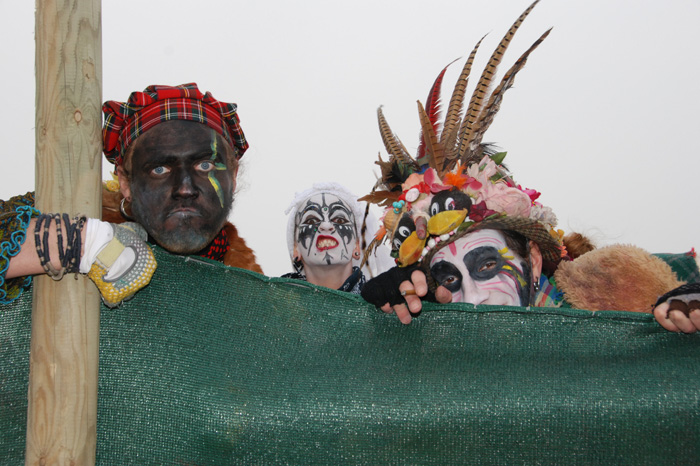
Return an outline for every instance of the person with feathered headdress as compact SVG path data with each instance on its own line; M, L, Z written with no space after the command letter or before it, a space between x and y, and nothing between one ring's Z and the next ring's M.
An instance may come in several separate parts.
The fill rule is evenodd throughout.
M700 283L683 284L664 261L637 248L619 245L589 251L585 245L569 253L564 232L557 229L557 219L551 209L538 202L539 192L518 185L503 163L506 154L481 141L499 108L505 93L531 53L548 36L548 30L516 61L495 87L491 85L498 65L514 34L535 5L537 0L521 15L501 41L488 62L464 112L463 99L472 64L481 41L474 48L464 66L454 89L444 121L440 121L439 96L445 69L441 71L429 93L425 108L419 101L418 107L422 130L417 157L412 157L389 127L380 106L378 113L380 132L389 156L389 161L378 160L382 176L370 194L361 199L386 207L383 223L370 247L389 241L398 266L366 283L362 296L386 312L395 312L404 324L421 310L421 297L445 304L450 301L513 306L572 306L584 309L653 312L663 327L673 331L693 332L700 329ZM682 257L696 278L700 277L694 254Z

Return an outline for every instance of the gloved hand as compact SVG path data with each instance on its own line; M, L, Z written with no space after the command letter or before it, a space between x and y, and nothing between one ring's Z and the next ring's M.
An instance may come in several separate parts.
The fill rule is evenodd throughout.
M406 302L399 289L399 285L406 280L411 280L411 274L416 270L421 270L418 266L413 265L405 267L394 267L370 280L366 283L362 289L361 294L364 299L378 307L388 303L392 306ZM421 299L436 302L434 294L429 290L428 294Z
M79 271L88 275L98 287L105 305L109 307L115 307L125 300L131 297L138 291L149 283L157 265L152 251L146 243L147 233L140 224L130 222L121 224L113 224L94 219L87 219L86 236Z
M655 304L655 307L665 302L669 302L669 307L668 311L677 310L688 316L691 309L700 309L700 283L688 283L672 290L660 297Z
M654 306L653 312L656 319L664 328L671 331L689 333L694 333L700 330L700 283L688 283L672 290L660 297Z

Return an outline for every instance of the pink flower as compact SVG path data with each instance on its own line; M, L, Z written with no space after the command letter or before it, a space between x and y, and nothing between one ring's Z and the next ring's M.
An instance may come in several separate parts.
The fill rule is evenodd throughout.
M509 185L506 179L500 179L494 182L490 179L500 173L498 167L490 157L486 156L482 160L479 165L474 164L468 168L467 173L470 177L474 178L481 186L474 183L467 186L467 192L475 199L475 203L485 202L488 209L500 213L512 216L529 216L532 203L530 196L518 188Z
M486 207L486 203L482 201L480 203L472 205L469 211L469 218L475 222L481 222L486 218L497 213L496 211L490 210Z
M485 187L484 199L488 208L498 212L504 213L510 216L515 216L528 217L532 204L529 196L522 191L516 188L508 187L505 183L497 182Z
M527 188L523 188L519 185L516 187L528 195L533 203L540 197L541 193L537 192L536 190Z
M451 186L443 184L440 179L435 169L429 167L423 174L425 183L429 188L430 192L435 193L442 191L451 189Z
M477 203L484 200L484 195L483 190L488 190L488 188L492 183L490 178L498 173L498 166L486 155L479 164L473 164L467 168L467 174L472 181L467 184L466 189L467 193L471 195L475 199Z

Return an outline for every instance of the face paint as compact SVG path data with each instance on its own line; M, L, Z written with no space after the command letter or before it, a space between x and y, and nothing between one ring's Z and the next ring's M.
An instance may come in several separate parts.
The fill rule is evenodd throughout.
M214 188L217 194L222 208L224 207L224 196L223 191L220 184L218 180L215 176L215 171L223 171L227 170L226 164L220 163L215 163L218 154L217 149L217 141L216 134L214 132L213 137L211 144L212 155L209 161L214 164L214 170L210 171L208 177L209 181Z
M431 261L431 274L438 284L445 286L453 293L453 302L466 302L474 304L488 304L518 306L528 306L530 299L531 268L528 262L507 247L503 234L496 230L478 230L459 239L437 252Z
M233 197L235 166L229 166L229 159L221 149L226 147L223 138L205 125L190 121L175 120L161 123L136 139L132 157L132 174L129 186L131 191L133 216L159 245L172 252L180 254L194 254L206 247L221 230L231 209ZM211 144L213 139L218 141L216 145Z
M302 205L296 215L295 225L297 250L300 254L305 267L314 266L343 265L352 262L352 253L357 244L356 237L355 220L351 209L343 200L331 193L321 193L310 197Z

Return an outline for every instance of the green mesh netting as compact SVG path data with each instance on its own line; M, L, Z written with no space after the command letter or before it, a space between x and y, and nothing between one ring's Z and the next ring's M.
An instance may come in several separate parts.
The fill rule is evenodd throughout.
M566 310L432 305L408 327L353 296L283 279L272 279L212 263L176 257L157 249L158 269L151 285L117 310L101 309L97 463L101 465L303 465L604 464L700 464L700 335L677 335L663 330L650 316L631 313ZM0 309L0 465L23 465L25 432L31 293Z

